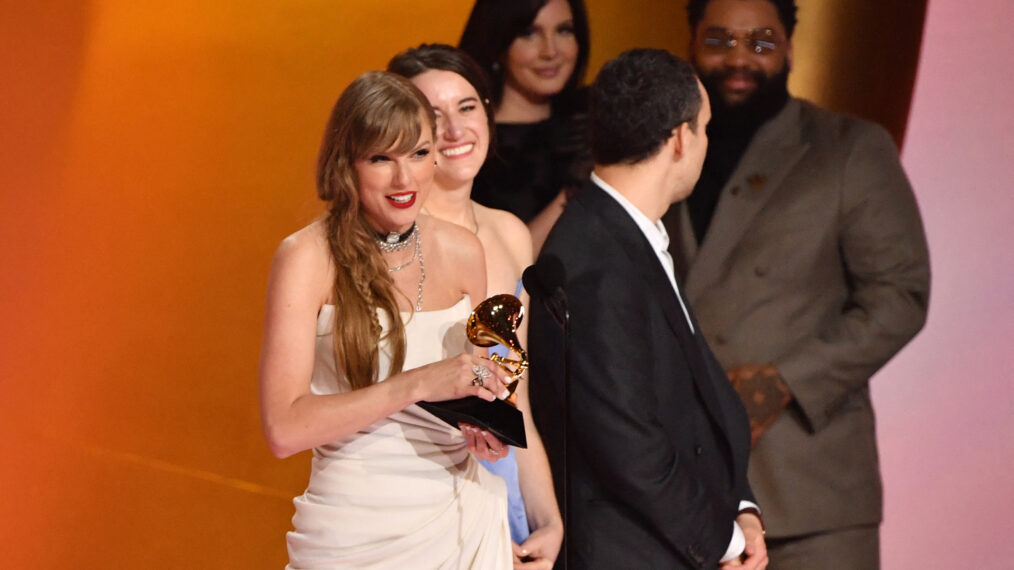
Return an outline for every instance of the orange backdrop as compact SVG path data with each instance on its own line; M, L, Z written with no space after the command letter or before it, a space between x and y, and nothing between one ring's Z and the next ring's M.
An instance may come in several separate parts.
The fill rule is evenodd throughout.
M200 567L271 568L285 564L284 536L292 513L290 498L301 491L309 469L307 453L281 462L269 454L260 434L255 375L266 277L276 242L317 215L312 173L319 136L330 107L343 86L362 71L382 67L393 52L424 41L455 42L471 5L467 0L340 2L322 0L142 3L125 0L0 2L0 73L0 146L0 382L0 564L9 567ZM588 0L594 40L590 73L627 47L654 46L685 54L687 33L682 3L665 0ZM821 85L819 65L811 67L808 84Z

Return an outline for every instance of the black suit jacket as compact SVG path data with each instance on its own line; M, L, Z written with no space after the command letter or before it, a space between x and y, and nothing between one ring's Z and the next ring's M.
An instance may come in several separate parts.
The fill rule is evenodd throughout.
M564 338L541 302L533 299L529 332L532 413L545 442L558 488L562 489L562 465L566 452L569 470L568 547L573 568L714 568L728 546L740 499L754 500L745 476L750 445L748 423L741 404L696 326L693 334L667 277L644 235L623 207L591 182L567 207L546 241L539 259L557 258L564 269L570 319L571 390L564 395ZM569 403L569 421L566 448L563 440L563 409Z

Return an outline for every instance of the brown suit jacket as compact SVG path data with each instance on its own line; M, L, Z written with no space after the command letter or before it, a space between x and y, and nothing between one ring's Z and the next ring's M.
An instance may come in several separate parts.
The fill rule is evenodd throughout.
M672 237L670 248L708 342L726 370L748 363L774 363L795 397L787 412L767 431L751 454L748 477L762 508L770 537L782 537L881 522L882 494L868 379L918 332L925 322L929 290L929 259L924 233L916 202L889 135L875 124L823 110L801 100L791 99L783 110L758 131L721 194L708 232L698 248L684 203L675 205L663 219Z

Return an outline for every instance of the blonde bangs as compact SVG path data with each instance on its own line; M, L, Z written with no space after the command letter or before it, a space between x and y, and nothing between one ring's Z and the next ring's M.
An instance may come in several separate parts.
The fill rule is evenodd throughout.
M429 129L432 136L435 126L435 120L432 109L421 93L414 93L416 87L406 82L401 85L405 88L382 93L372 93L360 102L364 112L357 114L359 119L350 129L349 140L353 156L358 159L365 158L376 153L387 153L404 154L413 150L421 138L425 127ZM420 106L420 99L427 103Z

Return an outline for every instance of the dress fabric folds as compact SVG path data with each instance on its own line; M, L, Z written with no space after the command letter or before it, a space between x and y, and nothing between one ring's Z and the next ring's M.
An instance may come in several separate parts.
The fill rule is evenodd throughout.
M291 568L360 568L507 569L512 567L510 540L508 532L506 490L503 480L483 469L467 450L462 433L413 404L343 439L314 449L310 480L305 492L294 499L293 530L286 535ZM471 307L467 296L453 306L442 310L405 314L407 351L404 369L411 369L470 350L463 328ZM310 388L314 394L332 394L351 390L337 370L333 354L334 306L325 305L318 316L315 364ZM380 354L380 379L389 375L390 357L382 343Z

